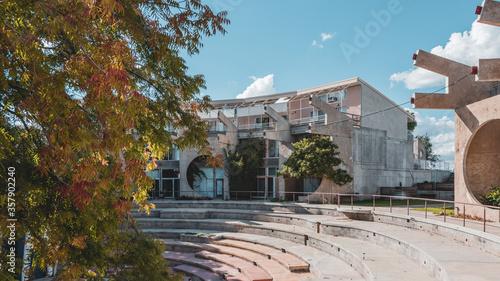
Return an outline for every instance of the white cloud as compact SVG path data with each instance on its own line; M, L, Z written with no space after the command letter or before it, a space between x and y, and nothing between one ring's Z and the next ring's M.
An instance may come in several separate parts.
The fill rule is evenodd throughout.
M245 98L254 97L273 94L276 93L276 89L272 86L274 85L273 74L271 74L262 78L258 78L254 76L252 76L248 77L254 80L254 81L244 92L236 96L237 99L241 99Z
M333 34L321 33L322 41L323 42L327 40L331 39L337 34L335 33Z
M417 124L414 134L415 136L428 134L433 147L434 153L440 156L440 160L448 162L453 165L454 159L454 147L455 143L454 120L445 115L439 118L427 116L422 116L418 111L414 111Z
M462 63L473 66L477 64L479 58L496 58L500 57L500 48L497 47L500 45L500 28L494 26L478 23L477 21L472 24L471 30L460 33L453 33L450 37L445 47L439 46L433 48L430 52L437 55ZM395 83L404 82L406 87L410 90L421 88L433 87L443 85L445 81L444 77L438 74L419 68L414 68L390 75L391 86Z
M325 47L321 44L318 44L316 40L313 40L312 45L312 46L316 46L320 48L321 48Z

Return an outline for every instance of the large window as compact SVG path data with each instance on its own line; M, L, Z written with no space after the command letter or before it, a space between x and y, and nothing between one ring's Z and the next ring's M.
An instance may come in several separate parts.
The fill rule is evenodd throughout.
M325 121L325 113L321 111L317 110L314 110L310 112L311 122Z
M344 90L332 92L327 94L328 98L328 102L334 102L339 101L346 100L347 96L347 92L344 88Z
M154 180L153 188L150 190L149 195L155 198L175 198L175 192L179 190L179 174L178 170L168 169L156 169L158 170L149 171L145 173Z
M266 197L268 198L272 198L276 197L276 191L275 193L276 185L275 187L276 178L276 174L277 168L275 167L265 167L267 168L262 167L264 168L259 168L258 172L257 181L257 197L261 197L262 198Z
M318 180L317 182L316 178L305 178L303 181L304 188L304 192L309 193L309 194L314 192L318 189L319 185Z
M209 124L209 128L208 130L212 132L215 131L216 131L217 126L217 122L214 120L211 120L207 121L208 126Z
M255 128L258 129L262 128L266 128L270 127L270 118L268 117L258 117L260 118L255 118Z
M268 140L268 150L267 148L268 153L268 157L271 158L275 157L279 157L279 142L274 140Z
M219 168L214 171L213 167L200 167L200 170L204 172L205 177L197 177L194 182L194 190L199 193L205 196L212 198L222 196L223 186L224 172L223 168ZM213 180L215 175L215 181Z
M168 151L168 153L164 156L163 160L179 160L179 150L173 148Z

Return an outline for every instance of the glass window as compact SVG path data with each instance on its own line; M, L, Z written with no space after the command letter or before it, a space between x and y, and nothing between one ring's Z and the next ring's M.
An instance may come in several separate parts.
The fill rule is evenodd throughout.
M347 111L347 106L342 106L335 108L341 112L346 113Z
M261 176L266 176L266 172L265 169L267 168L258 168L258 174L256 175Z
M175 149L176 148L171 148L168 152L164 157L163 160L179 160L179 150Z
M255 128L268 128L270 123L270 118L268 117L258 117L260 118L255 118Z
M268 197L274 197L274 190L275 178L273 177L269 177L267 178L268 180Z
M347 94L346 90L342 90L340 91L339 91L328 93L328 102L332 102L346 100L346 94Z
M151 171L146 171L147 176L148 176L153 179L159 179L159 170L153 170Z
M209 131L216 131L216 121L212 120L208 120L210 121L207 121L207 123L209 126Z
M216 169L216 178L219 179L223 179L224 177L224 168L219 167L219 168Z
M275 167L269 167L268 170L268 176L275 176L277 171L277 168Z
M264 197L265 193L266 185L266 178L258 178L257 181L257 192L258 190L257 196L262 197Z
M279 142L274 140L268 140L268 157L278 157L279 155Z
M162 178L179 178L179 174L178 170L168 169L162 169Z
M304 192L308 193L312 193L316 191L319 186L319 185L316 179L314 178L305 178L304 181Z
M223 123L222 122L218 122L218 131L221 132L226 132L227 130L226 125Z

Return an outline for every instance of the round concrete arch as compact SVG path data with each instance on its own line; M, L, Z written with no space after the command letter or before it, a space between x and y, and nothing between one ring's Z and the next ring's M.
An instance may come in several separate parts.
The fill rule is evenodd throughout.
M481 195L487 194L491 189L492 184L495 186L500 185L500 119L494 119L486 122L476 129L469 141L464 154L464 164L463 166L466 186L469 191L477 200L481 200Z

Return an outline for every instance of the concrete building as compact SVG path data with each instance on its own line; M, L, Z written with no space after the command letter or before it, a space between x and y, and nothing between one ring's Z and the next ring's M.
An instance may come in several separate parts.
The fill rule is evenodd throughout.
M491 189L491 187L500 185L500 85L500 59L480 59L477 67L472 67L420 50L415 55L414 65L443 75L448 78L447 94L436 94L414 93L415 108L428 109L446 109L455 111L455 201L476 204L477 206L467 205L467 215L483 217L485 213L488 220L500 221L500 211L491 209L488 210L481 206L481 195L487 194ZM477 8L476 12L479 16L478 22L491 25L500 26L500 2L496 1L486 0L483 5ZM458 211L463 213L464 206L456 205Z
M431 171L418 171L414 170L413 137L408 131L408 122L414 121L412 116L381 93L358 77L303 90L251 98L213 101L214 110L201 116L210 125L209 140L216 153L222 153L224 147L234 149L238 142L253 137L261 138L267 147L263 166L259 170L254 197L290 197L292 192L303 192L310 194L317 192L331 192L369 194L378 194L381 186L413 186L418 180L431 180ZM183 196L228 197L229 185L223 168L206 167L203 161L195 150L180 152L172 152L163 160L157 162L159 169L149 173L156 181L152 196L157 197L178 198ZM307 180L285 179L276 176L276 172L293 152L292 143L311 135L329 135L339 147L340 157L343 161L341 165L354 179L352 183L342 186L336 185L324 178L319 187L311 185ZM188 171L194 165L206 175L189 184Z

